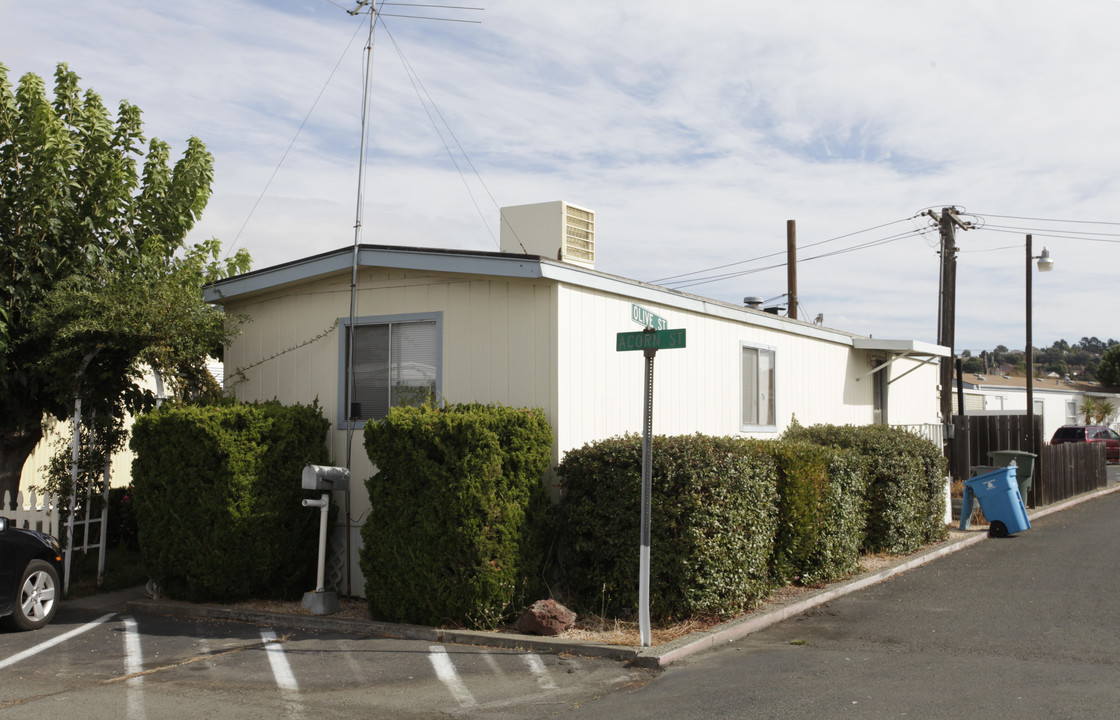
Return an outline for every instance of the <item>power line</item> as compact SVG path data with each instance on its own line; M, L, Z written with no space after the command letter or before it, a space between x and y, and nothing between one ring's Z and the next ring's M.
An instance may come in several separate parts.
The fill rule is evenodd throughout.
M888 236L867 241L848 247L800 259L802 263L841 255L887 244L911 237L922 236L926 230L918 228ZM771 265L739 271L704 277L688 281L661 283L681 289L739 277L784 267L786 263L782 262ZM891 225L908 221L909 219L880 225L875 228L832 238L807 245L804 247L812 247ZM719 269L769 258L784 254L784 251L749 260L729 264L712 269ZM675 277L686 277L683 275ZM699 273L689 273L694 275Z
M346 56L359 32L364 27L364 23L358 25L327 79L312 103L289 144L285 150L258 197L254 203L234 238L229 245L224 256L228 258L230 254L237 245L240 238L255 212L262 201L270 186L297 140Z
M657 279L649 282L656 284L663 284L669 281L690 276L714 271L784 255L784 250L749 259L725 264L704 269ZM837 241L897 224L914 220L910 218L893 221L861 230L808 244L801 247L808 248ZM773 266L781 268L784 264Z
M1069 232L1065 233L1058 231L1041 231L1035 228L1027 227L1001 226L986 225L982 228L989 231L1010 234L1031 234L1037 237L1046 237L1058 239L1079 240L1089 242L1120 243L1120 233Z
M496 208L498 204L476 168L469 155L465 150L424 84L385 23L381 23L394 46L421 105L461 179L473 204L495 245L501 246L498 240L486 219L455 156L444 137L443 133L432 114L432 110L437 115L472 172L483 188Z
M1038 222L1080 224L1108 225L1115 226L1120 226L1120 222L1059 219L1054 219L1030 217L1019 216L1003 215L988 213L968 213L971 215L976 215L979 217L987 217Z
M995 218L1057 224L1116 226L1120 228L1120 222L1051 219L969 212L964 214L977 218L975 228L1001 233L1016 234L1032 233L1035 237L1074 240L1115 244L1120 243L1120 232L1102 232L1075 230L1063 231L1057 228L1041 229L1030 226L998 225L988 224L986 218ZM657 279L650 282L681 289L720 281L785 267L784 262L738 271L710 274L717 271L766 260L786 255L782 250L748 259ZM916 228L910 231L871 240L830 252L804 258L799 262L806 262L868 249L918 235L923 235L931 228ZM890 222L805 245L809 248L846 239L896 224L915 220L919 215L908 218ZM984 250L962 251L967 252L986 252L1011 248L1018 245Z

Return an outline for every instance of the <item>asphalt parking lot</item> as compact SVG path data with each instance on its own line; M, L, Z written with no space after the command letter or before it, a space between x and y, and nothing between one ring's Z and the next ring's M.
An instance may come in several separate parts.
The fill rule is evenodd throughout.
M677 644L645 651L618 647L616 652L514 636L500 643L428 628L387 628L359 621L331 624L330 619L311 616L214 617L207 613L214 608L142 600L142 589L63 603L54 623L34 633L0 633L0 676L17 680L0 684L0 718L16 712L72 713L75 706L88 718L229 717L487 717L541 717L567 713L596 715L594 709L618 711L629 696L656 698L660 717L704 717L716 691L695 675L717 677L728 658L727 648L749 653L748 666L775 652L783 658L802 644L816 644L827 658L851 654L847 636L871 659L880 653L866 638L895 648L916 620L951 638L964 627L955 614L941 614L958 603L952 595L999 570L1051 556L1046 574L1061 570L1070 576L1050 592L1066 592L1078 582L1087 582L1076 563L1061 564L1056 558L1084 555L1075 549L1054 550L1060 540L1081 548L1086 541L1067 536L1092 529L1107 563L1116 557L1110 510L1119 499L1120 467L1109 468L1109 488L1031 514L1033 529L1019 537L989 541L980 529L934 551L903 559L881 572L816 592L801 602L692 636ZM1098 608L1070 627L1037 630L1040 642L1015 650L1017 659L1038 674L1052 652L1104 672L1116 660L1084 655L1100 625L1115 616ZM961 654L954 662L978 663L976 672L990 673L986 685L997 689L1007 675L996 652L956 652L969 644L957 640L931 645L924 639L908 644L931 659L907 659L929 670L941 662L937 656ZM785 702L777 685L761 695L756 685L728 670L733 687L719 705L730 713L738 691L781 705ZM982 583L976 602L994 590L997 605L1012 605L998 593L1020 581L1014 577ZM851 622L872 622L873 632L835 621L836 608L850 608ZM880 627L897 607L909 607L889 633ZM1055 601L1072 613L1069 597L1029 600L1053 609ZM1096 602L1114 591L1094 585L1088 596ZM1070 717L1093 717L1090 703ZM981 568L975 564L990 555L996 564ZM690 699L687 687L708 689ZM670 688L682 697L675 701L663 695ZM970 638L984 633L976 628L962 631ZM939 617L950 618L945 627L930 623ZM911 599L891 595L897 590L914 594ZM920 611L920 602L933 602L929 612ZM761 679L761 665L747 674ZM948 599L934 600L938 591L948 592ZM886 675L894 661L884 657ZM807 630L823 623L818 635ZM898 582L882 582L906 573Z
M34 633L0 633L0 675L18 680L0 684L0 717L19 712L66 717L80 707L83 719L206 717L210 718L343 717L518 717L547 714L607 693L647 683L653 673L610 660L506 649L437 644L423 641L281 628L257 624L151 614L137 615L79 604L66 604L50 626Z

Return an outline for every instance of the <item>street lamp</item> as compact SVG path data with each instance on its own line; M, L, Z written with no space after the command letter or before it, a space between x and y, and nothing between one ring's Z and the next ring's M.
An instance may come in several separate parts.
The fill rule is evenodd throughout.
M1037 267L1040 272L1052 271L1054 263L1045 247L1039 256L1032 256L1032 237L1029 233L1026 237L1026 366L1027 439L1029 451L1034 452L1035 448L1033 401L1033 376L1034 370L1033 361L1032 314L1032 274L1031 261L1037 259Z

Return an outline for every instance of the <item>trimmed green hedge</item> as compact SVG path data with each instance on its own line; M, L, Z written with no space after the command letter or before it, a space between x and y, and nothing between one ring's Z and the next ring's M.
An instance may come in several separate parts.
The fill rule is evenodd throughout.
M251 597L293 598L314 587L317 564L319 514L302 507L301 499L312 496L301 489L301 471L304 463L327 463L326 433L329 427L318 406L282 406L276 403L234 406L169 406L137 419L133 427L133 503L143 561L151 576L168 596L193 601L232 601Z
M365 428L365 447L378 472L366 482L372 508L362 531L361 567L366 579L366 594L372 618L418 624L493 627L524 607L524 599L540 585L542 526L546 519L547 497L541 479L551 460L552 431L542 411L475 405L394 407L383 421L370 421Z
M778 526L771 558L771 580L776 587L788 584L815 585L844 577L857 569L866 520L865 483L858 456L802 441L786 441L767 444L778 467Z
M867 477L867 526L862 548L864 552L910 553L927 543L945 539L948 531L944 523L944 482L946 463L942 453L935 445L906 430L882 425L856 426L821 425L805 427L795 425L785 432L784 439L808 441L820 445L852 450L861 456Z
M880 426L795 428L780 440L766 441L695 436L654 438L651 538L651 616L663 622L693 616L730 616L746 609L774 589L787 584L816 585L842 578L858 570L861 551L906 553L946 536L943 500L944 461L938 448L906 431ZM630 435L600 441L569 452L557 470L562 489L557 526L565 600L582 611L614 616L627 614L637 606L640 506L641 437Z
M653 438L651 529L651 617L664 621L695 616L732 616L762 599L770 589L768 563L776 527L776 468L765 442L697 435ZM561 569L568 600L582 610L609 615L624 614L637 606L640 532L641 437L632 435L604 440L569 451L557 469L562 489L558 518Z

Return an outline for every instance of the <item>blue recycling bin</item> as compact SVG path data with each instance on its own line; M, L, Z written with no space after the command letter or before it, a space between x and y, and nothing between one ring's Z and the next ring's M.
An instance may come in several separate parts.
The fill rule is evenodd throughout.
M983 513L990 523L989 535L993 537L1006 537L1031 528L1016 480L1017 467L1009 466L976 476L964 482L960 530L967 530L971 519L972 498L976 497Z

